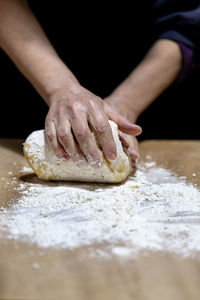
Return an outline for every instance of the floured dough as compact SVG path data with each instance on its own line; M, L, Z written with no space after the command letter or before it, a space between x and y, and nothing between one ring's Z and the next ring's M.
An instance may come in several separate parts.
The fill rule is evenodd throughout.
M82 167L77 166L71 159L67 161L57 158L53 152L46 138L44 130L35 131L29 135L24 144L24 154L29 164L35 173L40 178L44 180L56 180L73 181L96 182L111 182L109 183L119 182L123 181L133 170L130 159L124 148L123 148L118 136L118 127L113 121L109 121L117 149L117 156L116 160L112 161L108 161L103 154L101 150L103 161L103 166L100 168L94 168L92 165L88 164Z

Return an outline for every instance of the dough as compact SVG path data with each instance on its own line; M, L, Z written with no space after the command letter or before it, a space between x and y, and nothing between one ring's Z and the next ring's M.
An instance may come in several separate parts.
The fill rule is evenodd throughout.
M46 138L44 130L35 131L29 135L24 144L24 154L29 164L35 173L40 178L44 180L56 180L73 181L96 182L106 182L111 183L120 182L124 180L131 173L133 169L131 165L131 160L127 153L126 149L124 149L119 139L118 134L118 127L113 121L109 121L112 131L114 139L116 143L117 151L117 156L116 160L112 161L108 161L104 156L101 150L103 161L103 166L100 168L96 168L92 167L89 163L82 167L77 166L76 163L71 160L66 161L62 159L57 158L53 152Z

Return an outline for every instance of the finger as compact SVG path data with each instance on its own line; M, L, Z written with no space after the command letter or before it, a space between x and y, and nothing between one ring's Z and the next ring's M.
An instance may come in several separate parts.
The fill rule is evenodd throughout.
M119 114L113 109L107 105L106 104L106 109L109 119L113 120L118 126L119 129L123 132L129 135L137 136L141 134L142 132L142 128L139 126L130 122L125 118Z
M88 162L94 166L94 167L98 167L102 166L102 159L101 154L98 148L94 138L92 134L88 125L87 115L86 114L82 114L78 116L74 116L74 117L71 121L71 127L72 125L73 132L78 142L79 146L86 158Z
M50 145L55 155L59 158L64 158L68 160L69 158L68 154L65 152L63 148L59 142L57 138L55 126L55 124L53 120L47 117L45 121L45 134Z
M119 131L119 137L123 145L124 146L126 147L130 156L133 167L134 166L136 165L139 158L140 157L138 152L137 143L136 139Z
M62 114L59 117L58 122L57 120L58 124L56 128L57 136L59 141L69 156L77 165L81 166L85 164L86 164L86 160L84 156L79 147L74 139L74 138L71 131L71 127L69 122L67 118Z
M140 155L138 154L136 145L135 145L133 137L130 136L125 134L120 131L118 132L121 143L122 141L123 146L124 146L128 149L129 149L130 152L133 152L133 155L138 155L136 156Z
M119 129L126 134L133 135L133 136L137 136L141 134L142 132L142 128L139 126L128 121L128 120L117 113L115 112L113 112L110 117L115 123L117 123Z
M120 131L118 131L119 138L123 146L125 146L127 149L129 147L129 143L128 139L126 135Z
M139 156L137 152L135 151L130 153L131 162L132 166L136 166L140 157Z
M128 150L131 160L133 166L137 166L136 165L140 157L138 152L137 152L135 144L134 146L134 141L133 144L131 142L128 148ZM131 138L133 139L132 136Z
M112 160L116 159L117 153L116 145L114 140L111 128L106 115L105 116L105 112L99 113L98 114L94 112L94 113L89 115L89 119L90 123L96 134L99 142L100 143L105 156L108 160Z

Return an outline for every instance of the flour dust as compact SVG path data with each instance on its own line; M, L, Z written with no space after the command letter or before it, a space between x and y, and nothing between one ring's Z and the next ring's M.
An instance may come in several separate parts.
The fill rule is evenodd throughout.
M187 256L192 256L200 252L200 191L194 186L185 183L184 178L179 178L168 170L156 166L155 162L148 162L139 167L135 174L124 183L119 185L84 185L64 183L47 185L43 183L22 182L17 189L22 196L8 208L0 208L0 235L6 235L8 239L20 240L31 244L35 244L42 248L74 249L83 246L88 246L95 250L95 244L103 244L105 255L133 256L143 251L164 251L177 253Z

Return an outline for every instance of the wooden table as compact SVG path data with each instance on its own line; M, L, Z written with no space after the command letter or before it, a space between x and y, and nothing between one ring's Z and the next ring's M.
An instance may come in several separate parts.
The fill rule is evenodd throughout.
M115 257L111 259L93 258L88 256L84 248L72 251L40 249L35 246L7 240L2 238L0 242L0 299L24 299L28 300L41 299L64 299L77 300L81 299L104 300L110 299L121 300L132 299L155 300L183 300L200 299L200 259L184 259L176 255L170 255L166 253L151 253L147 256L123 262ZM186 176L188 181L200 186L200 141L145 141L140 144L141 158L145 160L146 155L150 155L157 164L173 170L180 176ZM13 176L17 177L16 185L20 184L21 168L27 165L22 154L22 140L1 139L0 144L0 178L7 178L0 182L1 195L0 200L0 206L5 206L18 197L13 185L9 185ZM33 267L37 262L41 268ZM196 176L192 176L194 172Z

